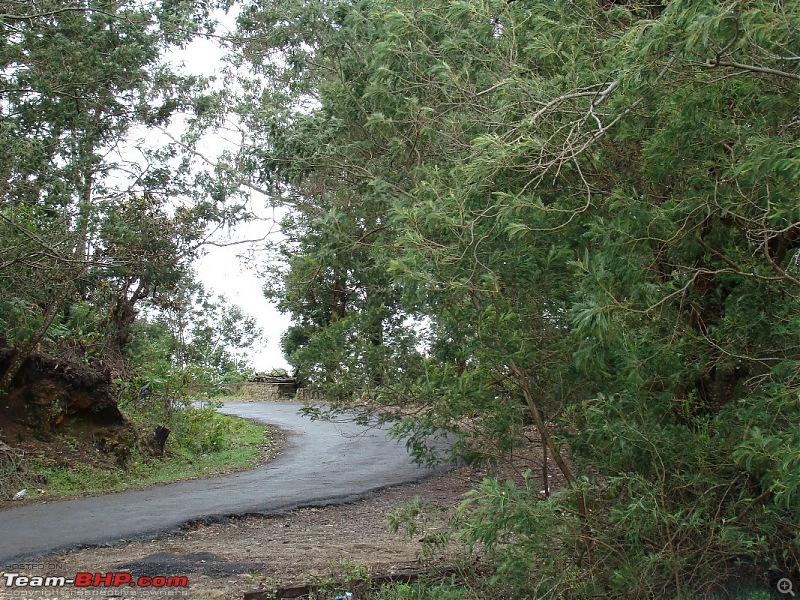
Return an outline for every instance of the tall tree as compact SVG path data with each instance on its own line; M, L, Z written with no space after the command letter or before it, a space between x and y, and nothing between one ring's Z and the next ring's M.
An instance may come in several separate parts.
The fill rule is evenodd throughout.
M96 309L96 322L106 340L98 346L117 354L126 341L135 303L171 289L201 240L208 223L228 218L219 196L209 200L205 188L193 186L192 175L180 162L174 147L161 149L135 144L134 133L166 126L179 111L190 111L203 93L204 81L172 71L165 61L165 51L186 44L194 35L208 27L210 5L152 1L98 1L5 2L0 15L0 79L0 127L3 179L0 189L0 243L4 257L0 270L4 307L0 322L16 357L0 377L0 389L7 389L27 357L46 336L55 321L70 322L70 306L87 301Z
M494 551L505 585L529 586L532 561L555 594L566 587L578 595L660 596L710 592L746 573L754 578L776 564L785 574L798 567L798 439L797 434L800 220L798 206L799 3L734 2L606 3L558 0L530 3L472 0L451 3L343 1L319 4L258 2L245 6L240 19L240 53L262 79L247 107L265 143L249 151L253 169L292 210L294 244L287 246L288 266L272 292L295 317L292 346L321 349L313 356L294 351L298 367L338 360L348 393L423 407L399 427L410 436L450 426L509 448L519 442L522 420L533 420L570 486L547 503L537 502L538 485L524 492L485 485L476 496L466 534ZM341 314L369 315L372 309L354 302L360 280L398 293L388 312L412 340L414 323L428 328L412 345L426 350L401 366L400 353L384 352L382 368L395 376L376 383L345 360L367 329L343 329ZM343 311L335 299L342 290L352 300ZM557 458L567 440L573 461Z

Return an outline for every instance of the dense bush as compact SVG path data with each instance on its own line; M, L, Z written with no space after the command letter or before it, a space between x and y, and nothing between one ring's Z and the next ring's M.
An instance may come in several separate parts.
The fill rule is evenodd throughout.
M285 257L267 291L296 322L284 341L289 358L309 382L343 400L404 416L397 429L422 456L422 435L440 428L461 433L460 448L501 456L524 444L524 426L534 424L567 485L545 502L538 498L539 483L520 488L485 482L465 511L465 535L492 551L497 585L513 597L689 597L723 591L736 583L799 575L800 461L800 214L798 210L800 111L800 7L797 3L678 1L649 3L548 0L533 3L468 0L456 2L345 0L331 3L259 2L242 11L236 49L253 70L239 114L267 139L241 157L289 208L284 239L276 249Z

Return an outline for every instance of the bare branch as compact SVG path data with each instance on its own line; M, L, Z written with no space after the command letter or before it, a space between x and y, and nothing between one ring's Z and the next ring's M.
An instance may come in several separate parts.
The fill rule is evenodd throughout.
M762 67L754 65L749 65L737 62L738 61L721 61L709 59L706 63L701 63L703 67L711 68L724 67L737 68L742 70L778 76L800 81L800 75L767 67Z

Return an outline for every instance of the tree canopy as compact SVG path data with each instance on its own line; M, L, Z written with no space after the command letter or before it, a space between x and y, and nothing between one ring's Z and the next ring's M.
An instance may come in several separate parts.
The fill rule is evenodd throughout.
M240 110L262 141L247 149L253 174L289 209L282 265L267 293L295 318L283 346L303 377L338 400L427 407L397 427L415 444L419 433L442 427L457 429L466 447L473 435L507 449L518 443L521 423L534 421L554 459L565 445L572 460L559 463L571 489L545 503L535 501L536 482L527 493L476 493L468 535L496 552L508 585L527 585L533 562L550 561L536 576L573 593L646 596L719 590L740 577L797 570L800 549L796 537L800 503L798 412L800 260L798 113L799 3L678 1L653 3L550 0L534 3L476 0L449 2L360 0L318 3L261 1L243 4L235 50L252 72Z
M0 390L9 391L23 364L34 352L108 369L116 376L126 373L126 351L139 310L175 311L192 277L192 263L212 227L231 223L245 214L235 195L211 174L199 171L186 147L169 142L162 132L205 109L213 97L206 80L171 66L168 54L213 29L212 4L149 0L9 2L0 5L0 285L0 345L11 350L13 358L0 376Z

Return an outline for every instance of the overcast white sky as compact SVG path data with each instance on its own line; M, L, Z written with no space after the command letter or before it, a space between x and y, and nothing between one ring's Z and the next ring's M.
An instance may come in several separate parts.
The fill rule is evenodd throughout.
M265 298L262 292L263 282L254 271L248 269L238 257L248 250L247 244L222 247L208 246L206 255L194 264L199 277L208 290L225 296L230 301L239 305L249 314L255 317L263 330L265 338L260 346L254 349L251 362L258 371L289 366L282 355L279 345L280 337L290 324L288 316L282 315ZM210 76L220 73L222 66L221 58L222 52L213 40L199 38L183 50L175 53L169 60L174 63L184 63L187 72ZM253 196L252 207L265 220L242 224L230 231L222 232L215 237L215 241L226 243L231 241L261 238L272 229L271 238L281 235L276 223L271 222L272 210L267 207L265 199ZM218 139L209 141L204 152L223 149L224 145ZM233 17L220 15L219 19L232 28Z

